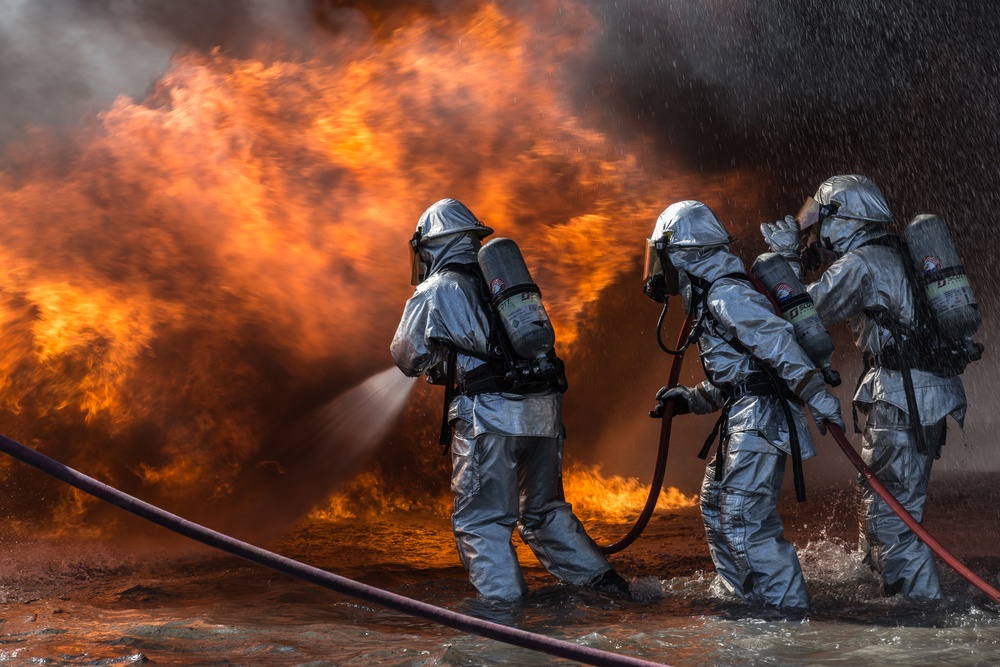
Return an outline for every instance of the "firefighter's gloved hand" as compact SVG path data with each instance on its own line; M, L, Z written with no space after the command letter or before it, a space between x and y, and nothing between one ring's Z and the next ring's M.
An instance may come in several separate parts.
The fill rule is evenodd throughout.
M672 388L663 387L656 393L657 406L650 412L650 416L655 418L662 417L667 401L673 400L673 415L679 415L691 413L698 414L706 414L712 411L714 407L710 401L697 389L679 385Z
M793 216L787 215L782 219L773 223L762 223L760 227L765 240L770 250L789 259L798 259L798 251L800 244L798 224Z
M799 395L806 404L821 434L825 435L827 431L825 421L836 425L843 431L845 427L841 414L840 401L828 391L822 379L818 374L814 374L805 385Z

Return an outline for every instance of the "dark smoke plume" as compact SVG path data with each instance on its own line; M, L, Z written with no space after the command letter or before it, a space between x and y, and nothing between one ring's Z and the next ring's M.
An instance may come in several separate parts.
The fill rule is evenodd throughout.
M759 222L793 212L823 179L835 173L860 172L880 182L900 220L928 210L942 214L962 231L961 248L990 322L996 281L989 271L993 213L999 205L991 156L997 153L998 71L993 47L1000 11L992 3L780 2L589 0L598 47L559 67L559 76L573 78L576 103L585 117L626 146L646 145L640 169L684 171L688 177L683 185L664 180L640 195L664 198L660 210L679 197L709 200L742 241L736 248L747 260L764 249L754 229ZM80 118L108 108L119 94L143 100L176 53L222 53L241 58L309 58L310 39L389 39L396 29L425 18L463 16L483 3L428 0L413 3L382 0L133 0L17 0L0 11L0 146L22 139L25 125L74 127ZM228 343L234 332L211 321L161 332L142 368L148 372L166 371L188 362L200 336L213 339L198 372L221 357L253 361L228 367L223 395L203 396L210 383L180 381L169 391L178 408L118 439L115 455L128 460L172 428L196 427L193 441L222 426L206 415L190 425L187 405L217 401L240 407L231 413L247 426L247 442L259 443L281 432L272 418L288 419L326 401L331 382L346 388L385 366L385 357L332 356L300 378L269 326L274 313L263 308L241 320L241 343ZM609 447L622 447L621 433L633 434L668 366L652 338L657 310L638 293L639 276L621 275L589 309L572 364L566 416L572 455L596 455L584 435L601 432ZM380 463L386 478L417 491L434 484L446 489L446 464L433 444L439 394L422 386ZM181 250L173 260L203 267L185 278L173 266L131 261L144 272L109 276L113 282L149 282L167 293L176 280L192 280L200 287L228 266L226 256L211 256L207 229L197 220L175 237L164 238ZM550 182L517 184L514 199L533 202L545 195L550 209L525 211L519 229L531 233L536 218L558 220L582 213L599 180L580 179L574 165L555 159ZM154 207L141 220L114 196L133 185L123 177L83 194L110 202L92 230L66 242L68 266L111 251L92 240L112 222L126 219L138 242L118 244L132 252L158 231L162 212ZM969 418L985 434L993 428L975 399L984 395L990 373L984 364L966 375L974 409ZM93 426L82 419L50 422L38 441L68 441ZM270 136L232 145L293 162L284 137ZM60 170L74 164L84 171L102 161L78 160L72 143L46 149ZM754 193L726 191L726 174L736 170L755 174ZM638 460L650 461L656 432L647 423L634 446ZM349 181L332 168L301 175L318 183L349 188ZM479 175L478 166L455 162L452 186ZM462 128L467 118L446 107L440 127ZM689 448L678 453L696 485L699 465ZM384 351L392 327L380 327L367 344ZM377 303L401 303L405 285L394 285ZM24 331L38 314L26 311L7 330ZM524 0L497 1L507 13L536 4ZM678 437L694 445L705 429L693 425ZM684 381L697 381L697 364L690 360ZM989 324L982 335L989 351L996 347ZM533 137L501 137L529 145ZM10 163L29 168L23 153ZM346 275L347 285L358 286L362 278ZM42 392L35 403L57 402ZM388 322L387 308L371 310ZM14 475L20 490L32 486ZM87 369L60 369L70 376ZM764 202L748 209L742 201Z

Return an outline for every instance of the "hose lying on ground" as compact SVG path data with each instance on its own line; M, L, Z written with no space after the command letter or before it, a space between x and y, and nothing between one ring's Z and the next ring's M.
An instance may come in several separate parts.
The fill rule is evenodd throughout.
M885 487L850 444L842 430L836 425L826 422L825 426L847 457L863 476L866 482L915 534L938 556L963 577L995 602L1000 603L1000 591L990 585L969 569L932 537L894 497L889 490Z
M379 589L276 554L191 522L91 478L9 438L0 435L0 450L9 455L86 493L181 535L252 562L329 589L391 609L416 616L451 628L537 651L599 667L667 667L661 664L580 645L465 615Z

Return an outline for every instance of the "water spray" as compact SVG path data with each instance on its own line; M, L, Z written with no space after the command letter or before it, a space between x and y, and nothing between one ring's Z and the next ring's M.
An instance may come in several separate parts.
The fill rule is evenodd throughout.
M376 588L288 558L207 528L166 511L98 481L0 434L0 451L88 494L174 532L232 555L331 590L397 611L415 616L458 630L597 667L670 667L662 664L588 647L465 615Z

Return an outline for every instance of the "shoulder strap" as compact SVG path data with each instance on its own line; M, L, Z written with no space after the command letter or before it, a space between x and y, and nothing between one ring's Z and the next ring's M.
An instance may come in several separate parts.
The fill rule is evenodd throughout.
M778 395L780 404L788 427L792 462L794 486L797 500L801 502L806 501L806 495L800 445L797 428L791 411L789 393L785 384L775 369L755 356L750 349L737 338L715 328L715 333L737 351L748 356L768 377ZM726 278L746 282L757 291L761 291L745 273L733 272L724 275L714 281L701 281L703 285L701 297L702 313L699 323L706 317L715 322L708 309L706 301L711 289L717 281ZM699 456L703 458L707 457L707 453L720 428L725 428L725 422L728 416L728 401L714 429L705 443ZM721 482L725 455L721 450L716 462L716 480ZM727 436L723 433L720 443L720 448L724 447L724 442Z

